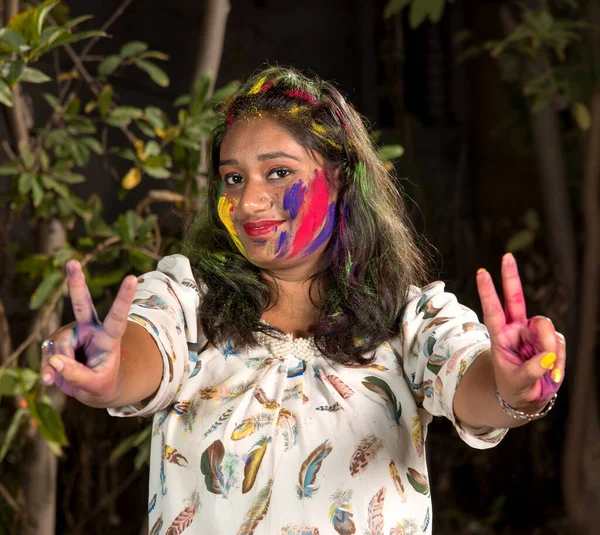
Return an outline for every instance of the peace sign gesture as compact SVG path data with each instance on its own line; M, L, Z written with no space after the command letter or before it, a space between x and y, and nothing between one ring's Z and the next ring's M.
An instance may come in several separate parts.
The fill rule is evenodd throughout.
M106 406L119 395L119 374L121 355L121 342L128 323L127 319L138 282L134 276L128 276L123 281L107 316L103 323L99 321L81 266L77 261L71 260L66 265L68 285L76 322L61 328L42 344L42 378L45 385L55 384L66 394L92 406Z
M539 316L527 319L525 300L516 262L512 254L505 254L502 263L502 280L505 308L503 309L490 274L484 270L480 270L477 275L477 285L483 311L483 318L490 335L492 359L497 390L501 397L512 407L516 409L531 407L549 400L559 389L563 377L566 357L565 339L561 334L556 332L551 319Z

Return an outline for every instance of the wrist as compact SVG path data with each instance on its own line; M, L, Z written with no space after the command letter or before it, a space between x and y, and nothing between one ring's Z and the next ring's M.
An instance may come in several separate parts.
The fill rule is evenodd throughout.
M557 393L549 399L533 402L524 406L516 407L511 405L505 400L496 389L495 397L501 409L508 415L516 420L519 420L524 422L538 419L544 417L554 406L557 397Z

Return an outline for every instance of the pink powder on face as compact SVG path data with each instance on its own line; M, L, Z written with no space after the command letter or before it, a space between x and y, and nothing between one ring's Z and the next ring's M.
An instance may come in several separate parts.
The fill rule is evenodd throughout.
M308 187L304 197L304 203L299 211L298 217L301 221L300 225L296 232L291 250L289 256L291 258L306 248L322 226L324 220L328 212L329 198L325 172L315 170L316 177Z

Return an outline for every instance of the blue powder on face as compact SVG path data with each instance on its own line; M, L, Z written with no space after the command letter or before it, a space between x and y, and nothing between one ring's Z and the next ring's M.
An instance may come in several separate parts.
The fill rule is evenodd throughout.
M327 218L325 224L317 237L313 241L310 245L307 250L307 254L312 252L322 245L332 234L335 226L335 202L331 202L328 209Z
M306 186L304 186L302 180L300 180L291 186L285 193L283 205L284 209L288 211L292 219L295 219L299 210L303 203L306 190Z

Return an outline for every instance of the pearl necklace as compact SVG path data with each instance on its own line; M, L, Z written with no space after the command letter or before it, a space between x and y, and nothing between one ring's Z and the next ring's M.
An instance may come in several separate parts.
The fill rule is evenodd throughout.
M292 334L281 334L276 337L270 336L265 333L257 332L256 337L260 344L268 349L268 350L274 357L283 359L290 358L295 358L305 362L309 362L313 359L322 355L317 348L313 338L294 338Z

